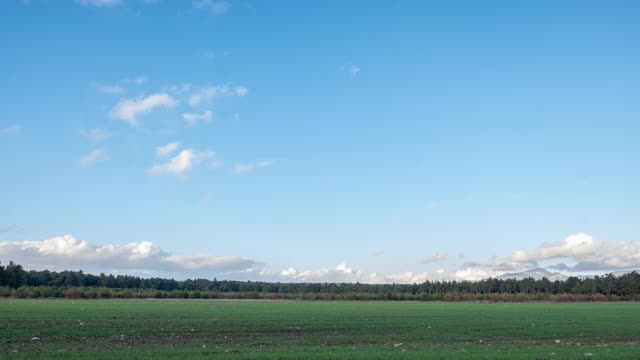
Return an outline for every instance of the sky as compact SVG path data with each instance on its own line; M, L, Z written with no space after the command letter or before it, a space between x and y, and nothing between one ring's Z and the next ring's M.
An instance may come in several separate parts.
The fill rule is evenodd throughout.
M11 0L0 5L0 262L17 261L29 269L74 270L155 276L281 281L344 281L408 283L442 279L473 280L539 267L570 274L586 274L640 268L640 3L633 1L428 1L74 0Z

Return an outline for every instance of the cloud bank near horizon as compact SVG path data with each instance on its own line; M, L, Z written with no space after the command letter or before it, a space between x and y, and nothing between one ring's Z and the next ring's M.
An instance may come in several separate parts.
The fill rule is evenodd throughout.
M334 267L325 267L318 269L301 269L292 266L281 270L272 270L269 265L257 260L235 255L196 254L192 255L172 255L152 242L147 241L116 244L96 245L69 235L60 236L40 241L0 242L0 258L6 261L12 260L22 264L27 268L59 270L69 269L78 270L95 270L120 273L127 271L152 275L172 273L185 277L223 277L231 279L245 279L271 281L306 282L415 283L439 280L475 281L513 271L521 271L537 267L542 263L554 260L561 261L546 267L572 272L583 271L613 271L625 269L640 268L640 242L613 242L595 239L583 232L568 236L564 241L543 244L532 251L518 250L510 256L484 263L465 263L448 270L440 269L433 271L409 271L391 274L371 272L353 268L345 263L341 263ZM428 258L416 261L416 269L422 264L438 262L447 258L446 254L436 254Z

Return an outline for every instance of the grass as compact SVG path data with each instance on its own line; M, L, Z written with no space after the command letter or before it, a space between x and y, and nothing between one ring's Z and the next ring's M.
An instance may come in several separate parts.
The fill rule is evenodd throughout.
M238 359L268 358L275 359L323 359L332 358L363 359L426 358L441 359L464 358L497 359L618 359L625 358L640 359L640 303L554 303L502 304L419 302L282 302L258 301L165 300L0 300L0 358L75 358L108 359L135 358L144 359L202 357Z

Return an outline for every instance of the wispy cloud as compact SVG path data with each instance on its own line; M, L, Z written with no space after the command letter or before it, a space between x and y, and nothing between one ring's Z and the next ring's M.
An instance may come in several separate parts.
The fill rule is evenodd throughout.
M247 95L249 90L243 86L217 85L219 86L210 86L201 88L197 90L189 96L188 103L193 107L199 106L203 104L210 104L215 98L224 97L237 96L241 97Z
M123 80L124 83L131 83L137 85L141 85L148 81L148 77L144 75L140 75L132 78L128 78Z
M162 157L168 156L169 155L176 151L179 147L180 143L178 142L170 142L166 144L165 145L156 147L156 155Z
M232 5L227 1L203 0L193 0L192 4L194 8L199 9L205 9L210 11L214 14L219 15L225 14Z
M446 253L435 253L430 256L426 257L421 260L421 263L426 264L428 264L440 262L446 260L448 256Z
M259 162L242 164L235 164L234 167L234 172L238 175L243 175L253 171L256 169L266 167L273 165L273 161L263 161Z
M106 7L111 7L122 4L122 0L75 0L76 3L85 6Z
M351 65L343 65L338 68L338 70L342 72L343 71L347 72L351 77L355 77L360 73L361 69L357 66L353 64L349 64Z
M97 86L98 91L103 92L101 93L116 94L121 94L125 92L124 88L118 85L101 85Z
M108 159L106 152L102 149L96 149L81 157L80 156L79 163L83 166L88 166Z
M204 160L211 158L215 156L215 152L211 150L199 151L195 151L192 149L184 149L166 163L154 165L149 170L148 168L147 173L154 176L161 175L170 175L183 177Z
M20 133L22 129L21 125L17 124L13 124L1 129L0 130L0 134L18 134Z
M97 142L102 142L112 137L113 135L112 133L100 128L94 128L94 129L82 131L82 135L94 142L99 143Z
M208 110L202 113L184 113L182 116L188 127L194 128L200 120L201 121L211 121L213 116L212 111Z
M164 108L166 109L175 107L178 103L178 100L165 93L158 93L146 97L134 99L126 99L119 102L110 112L110 116L117 119L124 120L134 127L139 125L139 117L148 114L158 108Z

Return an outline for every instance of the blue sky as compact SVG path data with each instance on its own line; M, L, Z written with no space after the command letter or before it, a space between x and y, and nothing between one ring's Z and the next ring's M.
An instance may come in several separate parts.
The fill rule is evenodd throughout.
M640 240L637 223L640 217L639 64L640 6L637 2L543 1L530 2L494 1L317 2L85 0L71 1L4 1L0 7L0 197L0 261L17 260L32 268L68 268L125 273L301 281L409 282L435 278L473 279L540 266L585 273L640 267Z

